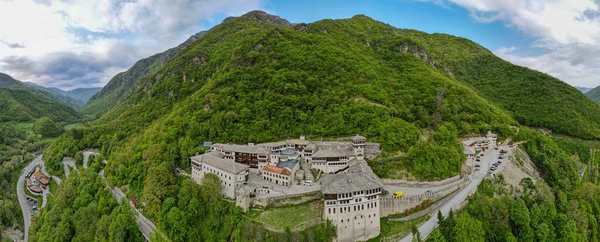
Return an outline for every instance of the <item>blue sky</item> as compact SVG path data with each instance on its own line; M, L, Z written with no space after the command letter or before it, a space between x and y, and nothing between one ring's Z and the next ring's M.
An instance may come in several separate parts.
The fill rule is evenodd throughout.
M600 84L600 41L600 5L593 0L382 0L343 1L339 0L322 1L312 0L141 0L126 1L116 0L92 1L36 0L7 0L0 3L0 70L24 81L30 81L43 85L67 89L92 86L103 86L117 73L127 69L140 59L176 46L195 33L209 28L221 22L225 17L241 15L246 12L258 9L277 15L290 21L308 23L327 18L331 19L348 18L358 14L363 14L396 27L421 30L430 33L445 33L470 39L480 44L505 60L550 74L572 85L592 87Z

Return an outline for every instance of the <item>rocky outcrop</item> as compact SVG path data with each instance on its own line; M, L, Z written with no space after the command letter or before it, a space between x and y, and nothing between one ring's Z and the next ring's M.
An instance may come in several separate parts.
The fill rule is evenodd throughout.
M415 57L419 58L424 62L432 66L433 67L435 67L435 62L434 60L428 52L422 48L421 48L415 44L409 43L405 43L407 44L402 44L399 48L400 52L413 54Z

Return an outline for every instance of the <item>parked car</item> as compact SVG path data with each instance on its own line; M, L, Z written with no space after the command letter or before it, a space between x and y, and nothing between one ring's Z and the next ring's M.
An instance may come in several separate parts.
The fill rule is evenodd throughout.
M312 186L313 185L313 181L307 180L305 180L304 183L304 185L308 186Z
M478 168L479 167L481 166L478 164L477 163L474 167Z
M499 160L496 162L499 164L503 163Z
M433 191L432 190L428 190L424 193L428 195L433 193Z
M495 151L496 150L500 149L498 147L494 147Z
M496 167L491 167L490 170L492 171L494 171L498 168Z
M480 156L483 157L484 155L484 153L481 153Z
M398 198L403 196L403 191L397 191L393 194L393 198Z

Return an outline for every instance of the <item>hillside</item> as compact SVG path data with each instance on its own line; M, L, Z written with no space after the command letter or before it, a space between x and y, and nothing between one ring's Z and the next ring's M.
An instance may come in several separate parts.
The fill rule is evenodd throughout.
M154 73L158 69L177 54L180 50L203 36L207 32L203 31L193 35L180 45L163 52L138 61L130 69L125 72L118 74L110 80L108 84L99 91L88 98L89 102L82 108L81 113L99 116L104 113L115 105L128 99L144 82L143 78Z
M586 96L593 101L599 104L600 104L600 86L595 88L585 93Z
M82 103L75 99L63 93L62 90L55 88L47 88L43 86L38 85L34 83L29 82L25 82L25 84L29 86L31 90L32 91L48 98L59 102L71 108L75 109L80 107L84 105L84 103Z
M188 193L196 185L183 182L174 175L173 167L189 168L189 157L199 152L204 141L238 143L274 141L306 134L309 139L330 139L362 134L372 141L381 142L384 150L383 158L370 163L377 175L386 176L390 170L406 170L418 178L437 180L458 174L465 159L457 140L459 136L481 134L491 130L502 138L515 134L509 126L518 124L551 128L555 132L589 139L598 137L600 129L599 107L574 88L559 80L542 73L508 63L472 41L443 34L428 34L413 30L398 29L361 15L348 19L319 21L308 24L291 24L278 17L255 11L236 18L229 18L160 63L157 56L141 60L130 70L115 77L84 109L95 114L104 113L91 126L61 136L44 154L50 173L61 174L62 157L75 155L78 150L97 147L108 160L104 173L112 185L127 185L128 193L147 203L143 211L150 218L160 223L167 234L178 236L176 241L229 239L242 223L228 214L227 227L171 226L166 222L179 215L179 211L187 211L187 204L175 204L174 198ZM521 137L537 141L526 144L544 170L543 175L551 185L566 191L577 185L576 171L569 159L573 153L561 154L559 161L546 158L558 153L549 138L537 133L533 137ZM203 215L188 215L188 224L204 223ZM561 172L568 173L569 181L556 174ZM167 204L172 210L167 214L162 204Z
M103 89L101 88L79 88L71 90L68 91L64 91L65 94L70 97L81 102L82 106L87 103L90 98Z
M65 121L72 121L81 117L76 111L53 98L52 94L31 87L5 74L0 73L0 122L7 121L31 121L37 118L48 116L53 120L58 122Z

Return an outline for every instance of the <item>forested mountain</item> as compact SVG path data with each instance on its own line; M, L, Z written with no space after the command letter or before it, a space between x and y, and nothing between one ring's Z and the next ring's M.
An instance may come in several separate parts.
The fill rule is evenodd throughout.
M76 111L57 100L54 96L46 91L31 87L5 74L0 73L0 122L5 121L31 121L34 119L46 116L55 121L72 121L81 117Z
M587 96L593 101L599 104L600 104L600 86L595 88L585 93L586 97Z
M103 88L79 88L67 91L57 88L49 88L35 84L36 83L27 82L25 83L33 88L45 93L55 99L60 101L64 103L68 106L74 108L78 108L84 106L90 98L101 90Z
M600 107L576 89L559 80L545 74L511 64L495 56L488 50L468 40L444 34L428 34L414 30L398 29L361 15L348 19L319 21L308 24L291 24L280 18L256 10L240 17L231 18L174 49L139 61L128 71L117 75L83 109L86 113L102 115L88 128L75 130L58 138L44 154L50 173L62 173L62 157L75 155L76 151L97 147L109 161L104 173L112 185L128 185L129 193L148 203L143 211L178 241L201 240L226 240L242 233L237 212L228 209L223 223L228 226L207 229L203 214L180 214L189 209L188 199L178 198L192 191L195 184L186 184L174 176L174 167L189 168L189 157L198 152L203 141L240 143L274 141L306 134L312 139L345 137L359 133L382 143L385 153L393 158L370 163L379 175L385 177L396 168L409 170L419 179L442 179L459 173L465 159L457 140L459 136L486 133L489 129L503 137L514 134L511 124L550 128L556 132L587 139L600 138ZM562 179L553 176L560 166L572 171L572 166L565 165L568 155L561 155L561 161L545 160L546 156L535 154L548 169L544 174L550 179ZM577 184L560 185L557 180L556 188L568 189ZM174 218L182 218L184 223L171 227ZM210 216L221 213L202 208ZM529 143L532 150L537 151L538 146ZM539 152L549 152L543 144ZM536 136L541 142L547 139Z
M69 107L75 109L84 105L86 103L82 103L75 99L63 93L63 90L62 90L55 88L47 88L43 86L38 85L34 83L29 82L25 82L26 86L27 85L37 93L38 93L47 97L51 99L62 103Z
M67 91L63 91L66 95L72 98L81 102L82 106L87 103L89 99L103 89L101 88L79 88Z
M89 103L81 111L86 114L100 115L113 107L114 105L127 99L144 83L144 77L153 73L161 67L178 53L182 49L186 46L192 43L206 34L206 30L193 35L180 45L163 52L138 61L128 70L126 72L120 73L111 79L109 83L98 92L89 98Z

